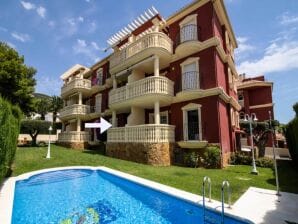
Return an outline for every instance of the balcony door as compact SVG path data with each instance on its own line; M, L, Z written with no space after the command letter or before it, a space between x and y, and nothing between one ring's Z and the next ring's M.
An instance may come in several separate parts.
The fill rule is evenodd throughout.
M97 94L95 97L95 112L97 113L101 113L101 109L102 99L102 94Z
M187 112L187 134L188 140L199 140L199 123L198 110L190 110L188 111Z
M198 40L197 29L197 16L198 15L194 14L187 17L179 24L180 26L180 43L182 43L188 41Z
M202 136L201 119L201 105L192 103L189 104L182 108L183 112L183 116L184 136L184 141L198 141L202 140Z
M198 58L190 58L181 64L182 74L182 91L185 90L190 90L199 89L200 85L199 81L198 62Z

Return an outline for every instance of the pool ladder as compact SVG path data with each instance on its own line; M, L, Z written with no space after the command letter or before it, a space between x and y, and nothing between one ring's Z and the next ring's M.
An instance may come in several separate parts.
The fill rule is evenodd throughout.
M209 192L209 200L207 201L211 202L211 180L209 177L205 176L203 180L203 202L203 223L213 224L217 224L217 222L215 219L208 216L206 216L205 211L206 209L205 200L206 190L205 192L206 183L208 184ZM228 181L223 181L221 189L221 201L222 205L221 218L221 224L224 224L224 192L226 186L228 193L228 208L231 208L231 194L230 185Z

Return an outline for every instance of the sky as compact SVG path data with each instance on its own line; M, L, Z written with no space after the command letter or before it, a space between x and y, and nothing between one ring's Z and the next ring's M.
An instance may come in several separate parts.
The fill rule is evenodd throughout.
M37 81L36 92L52 95L60 95L61 82L60 75L73 65L78 63L86 66L90 66L100 59L108 55L104 50L108 46L106 42L109 37L121 29L150 7L154 6L165 19L186 4L191 0L91 0L53 0L49 1L43 0L0 0L0 40L7 43L25 57L25 63L37 69L36 79ZM234 32L238 42L238 48L235 54L238 73L244 73L248 76L265 75L266 80L274 82L273 94L275 118L285 124L295 116L291 106L298 101L298 0L284 0L280 1L264 0L224 0Z

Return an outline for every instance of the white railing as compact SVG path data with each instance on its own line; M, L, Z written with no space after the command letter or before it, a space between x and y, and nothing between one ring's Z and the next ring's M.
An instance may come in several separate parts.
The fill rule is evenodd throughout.
M242 107L244 107L244 100L238 100L239 105Z
M90 106L86 105L72 104L74 105L64 107L61 111L60 109L60 115L59 117L63 119L63 117L66 117L72 115L84 115L90 113Z
M182 75L182 90L187 90L198 89L200 88L199 77L199 73L196 71L193 71L189 72L184 72Z
M126 86L119 88L111 90L109 94L109 104L112 104L131 99L136 97L143 96L146 94L164 94L172 96L174 95L174 84L172 81L165 77L157 77L153 76L151 77L146 78L130 83L129 82Z
M68 131L70 132L65 132L59 133L58 137L58 141L61 142L86 142L90 140L90 136L88 132L82 132L72 131Z
M188 41L198 40L197 26L195 24L191 24L189 25L183 26L180 31L180 43L182 43Z
M71 90L77 88L90 90L91 88L91 81L87 79L77 78L74 79L68 83L64 85L61 89L61 95L63 95L65 94Z
M130 142L155 143L170 142L174 142L175 140L175 136L174 131L175 127L171 125L161 124L157 125L153 124L146 124L144 125L130 126L126 127L112 128L108 130L107 139L108 142Z
M111 68L121 63L130 57L148 48L152 47L156 47L163 48L169 52L172 53L172 42L170 38L165 34L161 32L154 32L147 34L129 45L123 49L119 51L114 53L111 57L110 62L110 68Z

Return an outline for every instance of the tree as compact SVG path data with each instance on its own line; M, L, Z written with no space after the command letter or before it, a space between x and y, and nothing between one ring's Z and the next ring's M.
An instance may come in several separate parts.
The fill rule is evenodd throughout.
M45 98L37 98L35 101L35 109L36 113L40 114L41 118L41 120L45 120L45 116L50 110L51 103L49 99Z
M271 125L270 124L269 119L268 121L258 122L254 122L252 123L253 133L253 137L254 145L258 147L259 151L259 157L264 157L265 153L265 148L269 138L269 133L270 135L273 131L273 129L279 125L279 122L276 120L272 120ZM250 122L242 121L241 120L240 125L241 129L245 131L248 135L250 134L249 123Z
M28 115L32 111L34 110L34 105L33 96L34 88L36 83L34 77L36 71L34 68L26 66L24 63L24 57L19 55L17 51L10 47L6 44L0 41L0 95L9 101L14 105L18 105L24 113Z
M21 133L24 134L28 134L30 135L32 139L31 146L37 146L37 142L36 142L38 134L48 134L48 130L52 122L40 120L22 120L21 125Z
M63 108L63 101L59 96L55 96L55 95L51 97L50 110L52 113L53 111L53 124L56 123L57 114L59 110Z

